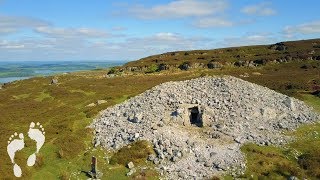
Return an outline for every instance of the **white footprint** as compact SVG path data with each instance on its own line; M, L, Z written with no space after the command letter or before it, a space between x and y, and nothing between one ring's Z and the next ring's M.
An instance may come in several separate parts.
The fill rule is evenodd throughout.
M35 164L36 160L36 154L39 153L40 148L42 147L45 141L45 134L43 126L42 126L38 121L36 125L34 122L31 122L30 127L28 132L28 136L33 140L36 142L36 152L35 152L31 155L28 157L27 164L29 166L33 166Z
M23 149L25 145L24 141L24 137L22 133L19 134L19 138L18 136L17 138L18 134L15 132L9 139L7 149L8 154L14 166L13 167L14 175L17 177L21 177L22 175L22 171L19 165L16 164L14 160L16 152L21 150Z

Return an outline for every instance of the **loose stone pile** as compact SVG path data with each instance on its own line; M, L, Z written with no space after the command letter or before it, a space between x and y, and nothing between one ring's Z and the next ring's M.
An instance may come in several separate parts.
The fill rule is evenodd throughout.
M94 142L95 146L101 145L106 148L116 150L136 140L147 140L152 142L156 155L150 155L148 159L158 166L159 173L170 179L207 178L228 171L235 175L243 172L246 166L244 157L240 150L241 143L251 142L263 145L268 145L272 144L279 145L287 143L290 139L281 133L285 130L293 130L303 123L312 123L320 117L301 101L276 92L265 87L250 83L231 76L206 77L179 82L170 82L159 85L123 103L107 109L101 113L100 117L91 125L96 131Z

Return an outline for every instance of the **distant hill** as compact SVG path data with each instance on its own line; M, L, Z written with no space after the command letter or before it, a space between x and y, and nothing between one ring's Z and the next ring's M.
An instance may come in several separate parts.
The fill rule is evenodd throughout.
M281 63L293 61L310 60L320 60L320 39L312 39L308 40L281 42L275 44L237 47L224 48L209 50L202 50L180 51L164 53L143 58L139 60L130 62L118 69L121 71L129 71L138 72L136 71L152 72L178 68L185 70L196 68L207 68L211 69L216 68L221 68L225 66L248 67L255 67L265 65L269 63Z

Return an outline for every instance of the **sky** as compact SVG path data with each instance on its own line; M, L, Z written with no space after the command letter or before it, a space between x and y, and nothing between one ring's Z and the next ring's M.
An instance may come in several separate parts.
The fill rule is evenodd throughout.
M81 60L136 60L146 56L173 51L199 49L211 49L245 45L268 44L285 41L316 38L320 38L320 15L319 10L320 0L309 0L305 1L295 0L182 0L133 0L129 1L123 0L55 0L51 1L35 0L0 0L0 61L23 61L70 60L74 61Z

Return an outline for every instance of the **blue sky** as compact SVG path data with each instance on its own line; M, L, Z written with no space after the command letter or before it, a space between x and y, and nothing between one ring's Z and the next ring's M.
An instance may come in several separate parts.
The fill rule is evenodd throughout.
M147 0L134 0L130 1L120 0L115 1L97 0L56 0L52 1L34 0L0 0L0 61L43 60L135 60L150 55L171 51L197 49L210 49L234 46L260 44L269 44L281 41L316 38L320 36L320 15L319 11L320 1L316 0L301 1L297 0L269 0L265 1L257 0L159 0L155 1Z

